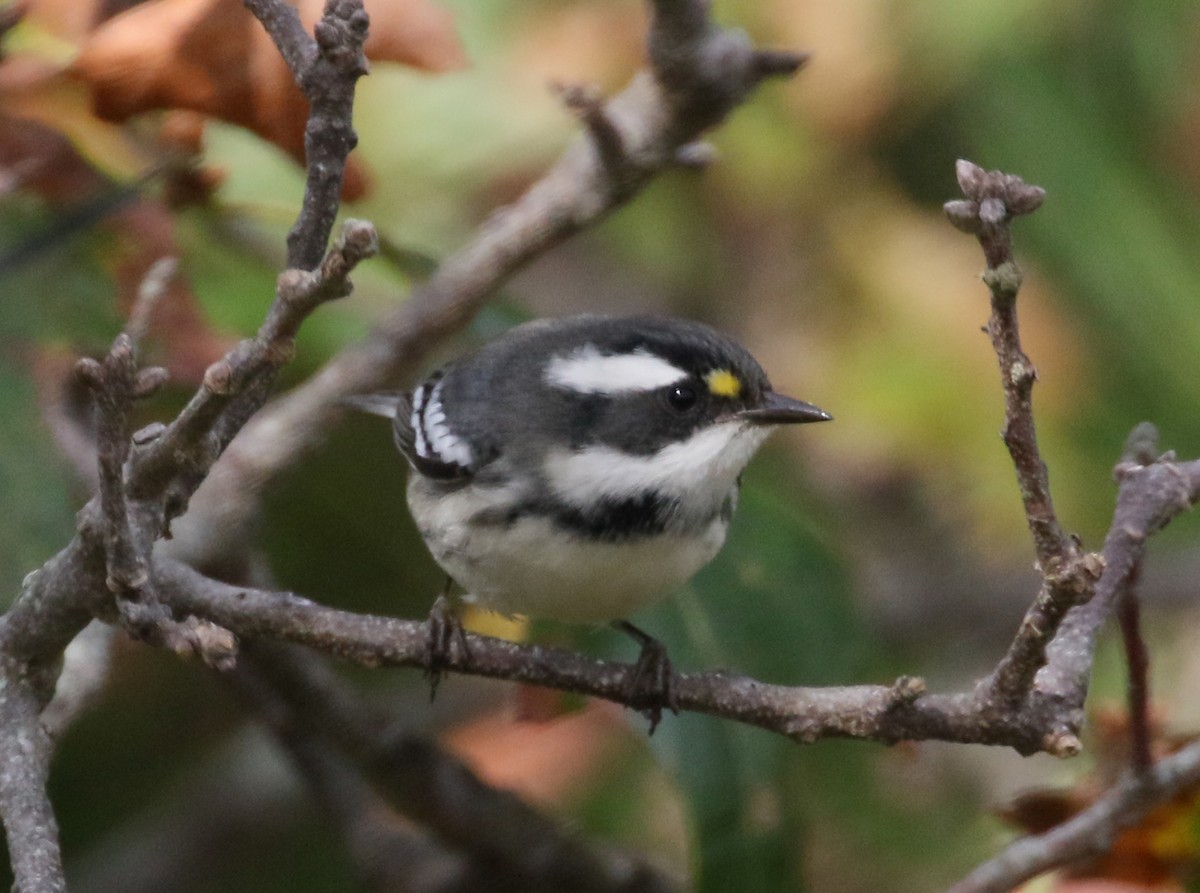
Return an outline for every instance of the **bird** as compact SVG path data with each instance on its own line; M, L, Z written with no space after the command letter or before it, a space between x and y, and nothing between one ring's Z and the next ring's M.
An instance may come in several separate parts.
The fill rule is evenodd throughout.
M672 690L673 671L662 643L629 622L630 615L683 587L721 548L735 510L742 473L767 436L779 426L831 420L822 408L775 392L759 362L735 339L699 322L670 317L581 315L536 320L517 326L431 374L409 391L348 398L353 407L390 418L395 444L410 467L406 502L432 558L465 593L457 599L494 612L591 625L612 624L642 645L630 692L656 727L663 705L677 711ZM454 604L443 593L431 615L430 667L435 682L454 633L465 647Z

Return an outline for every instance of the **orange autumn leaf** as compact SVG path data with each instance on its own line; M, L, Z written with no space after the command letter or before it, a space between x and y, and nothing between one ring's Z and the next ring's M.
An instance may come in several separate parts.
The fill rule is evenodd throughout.
M86 40L72 70L89 86L96 114L117 122L150 110L188 110L250 129L303 164L307 103L269 36L238 0L150 0L103 23ZM391 0L367 4L372 23L364 51L371 60L396 62L433 72L463 67L465 58L449 13L429 0ZM346 170L345 197L351 199L364 193L367 177L360 164L351 163ZM322 0L305 0L298 6L302 20L310 28L322 12Z
M535 724L515 722L505 709L481 715L445 734L442 742L489 784L515 792L535 803L551 804L585 783L594 773L597 765L612 757L630 736L629 727L616 705L593 701L577 712L554 720Z

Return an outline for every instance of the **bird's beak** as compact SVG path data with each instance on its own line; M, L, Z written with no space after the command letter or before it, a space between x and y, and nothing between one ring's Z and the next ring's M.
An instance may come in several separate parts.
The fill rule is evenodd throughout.
M737 415L741 419L755 425L774 425L806 423L832 420L832 415L812 404L791 398L769 390L764 396L763 402L757 407L741 411Z

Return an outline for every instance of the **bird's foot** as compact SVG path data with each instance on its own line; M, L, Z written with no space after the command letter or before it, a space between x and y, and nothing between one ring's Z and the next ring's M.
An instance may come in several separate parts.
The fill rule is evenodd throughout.
M675 688L675 672L663 642L646 633L628 621L620 620L612 622L613 627L625 633L639 643L641 650L638 660L633 669L627 692L630 704L640 711L650 722L649 734L653 734L661 720L663 708L669 709L675 714L679 714L679 706Z
M434 699L438 686L447 667L450 666L453 655L453 643L457 642L460 656L466 658L470 653L464 629L457 611L447 595L443 593L435 601L431 609L427 623L426 663L425 676L430 685L430 701Z

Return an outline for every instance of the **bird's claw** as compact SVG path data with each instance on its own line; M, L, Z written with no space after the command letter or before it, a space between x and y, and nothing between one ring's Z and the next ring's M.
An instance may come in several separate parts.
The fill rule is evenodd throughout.
M431 609L427 623L426 663L425 676L430 685L430 701L435 698L438 686L447 667L451 665L454 654L453 642L457 642L461 657L469 656L469 650L466 635L456 609L447 595L443 593L435 601Z
M653 734L660 722L664 707L678 715L679 706L675 683L675 672L664 644L627 621L614 621L613 626L625 633L639 643L641 651L632 672L627 690L628 702L641 712L650 722L649 735Z

